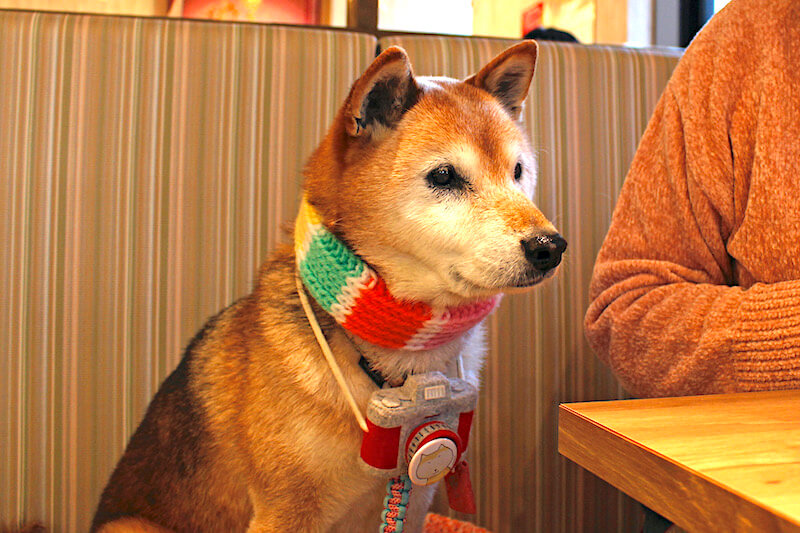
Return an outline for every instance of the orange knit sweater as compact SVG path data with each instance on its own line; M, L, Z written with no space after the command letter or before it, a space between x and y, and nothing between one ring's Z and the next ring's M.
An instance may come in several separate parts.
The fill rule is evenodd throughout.
M667 396L800 387L800 3L795 0L735 0L710 21L685 52L659 102L644 135L621 192L607 237L598 255L590 290L592 301L585 318L586 335L599 357L610 366L626 389L636 396Z

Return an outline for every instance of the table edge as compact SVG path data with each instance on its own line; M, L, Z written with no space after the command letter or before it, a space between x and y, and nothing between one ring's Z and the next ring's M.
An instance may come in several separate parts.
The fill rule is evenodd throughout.
M754 524L768 524L769 531L784 532L800 532L800 522L733 489L712 479L706 475L680 463L596 421L565 404L559 404L558 452L564 456L687 530L712 530L720 524L704 517L725 516L735 524L736 531L750 531ZM663 475L659 481L665 484L656 490L647 490L633 479L644 480L640 471L629 470L633 462L647 464ZM626 457L626 464L611 464L611 460L596 453L601 444L618 449L621 457ZM698 508L692 494L708 493L711 505L703 509ZM685 497L677 500L685 502L677 508L667 505L665 496L658 495L670 493ZM583 445L575 434L575 430L581 431L592 446ZM644 484L653 484L655 480Z

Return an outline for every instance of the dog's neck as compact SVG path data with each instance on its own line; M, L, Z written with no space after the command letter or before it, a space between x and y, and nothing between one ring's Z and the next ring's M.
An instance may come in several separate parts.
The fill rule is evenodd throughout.
M333 317L347 331L361 340L385 349L415 351L430 350L451 342L473 328L495 309L501 299L500 295L484 300L456 307L436 308L422 302L408 302L394 298L382 278L366 263L325 227L321 215L303 198L295 225L295 249L297 269L305 287L321 307Z

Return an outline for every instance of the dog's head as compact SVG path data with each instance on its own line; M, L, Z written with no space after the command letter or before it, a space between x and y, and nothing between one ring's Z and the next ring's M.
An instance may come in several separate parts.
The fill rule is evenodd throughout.
M552 275L567 244L531 200L536 178L535 163L527 141L517 122L534 73L538 46L530 40L507 49L470 78L460 81L447 78L416 77L404 49L392 47L383 52L354 84L324 141L311 157L305 170L308 199L325 218L327 226L380 274L396 297L439 305L454 305L532 286Z

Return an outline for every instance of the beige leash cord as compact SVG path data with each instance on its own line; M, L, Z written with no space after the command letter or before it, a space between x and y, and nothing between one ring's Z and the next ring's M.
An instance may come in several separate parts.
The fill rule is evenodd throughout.
M358 406L352 393L349 388L341 370L333 355L332 351L323 333L309 301L298 273L296 271L295 276L298 294L308 320L311 326L317 341L336 380L350 407L356 419L358 424L364 432L369 432L365 419Z

